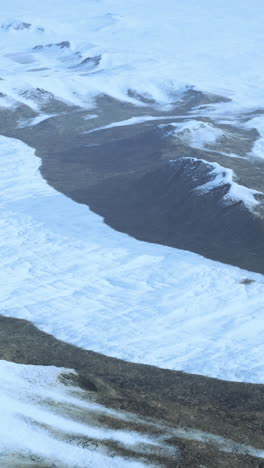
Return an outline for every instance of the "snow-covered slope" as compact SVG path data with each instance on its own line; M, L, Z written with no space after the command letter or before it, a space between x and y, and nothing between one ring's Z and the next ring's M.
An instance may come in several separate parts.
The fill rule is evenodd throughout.
M0 227L1 295L1 313L9 316L29 319L39 327L61 339L82 347L125 359L227 379L257 382L263 382L263 316L264 288L263 276L211 261L192 253L138 241L107 227L100 217L56 192L42 179L38 171L39 162L32 149L19 141L0 137L1 211ZM250 284L244 284L247 278L254 281Z
M264 451L248 443L242 443L226 437L212 433L190 427L167 424L149 417L140 416L125 411L108 408L96 402L94 392L85 391L76 386L76 372L69 369L47 366L36 366L10 363L2 360L0 364L0 460L1 468L40 466L53 466L59 468L99 468L103 466L111 468L133 468L165 466L162 462L176 463L184 458L184 452L178 447L193 442L198 442L203 449L221 452L217 457L226 459L225 454L245 455L249 457L264 458Z
M84 392L70 384L70 378L75 372L62 368L38 366L30 366L0 361L0 408L1 412L0 431L0 463L2 468L20 466L30 466L34 463L43 466L47 463L55 463L59 467L79 468L124 467L139 468L145 466L144 457L147 453L162 450L166 444L163 440L134 431L113 429L102 423L102 417L107 415L117 420L126 418L125 414L105 408L88 400ZM142 462L133 460L133 456L124 458L117 455L116 450L107 447L111 443L117 447L125 448L144 458Z
M263 117L261 111L264 105L263 91L263 59L259 47L264 38L263 26L264 8L262 0L253 0L249 3L244 0L233 0L213 3L209 0L181 2L173 0L130 0L125 2L120 0L78 0L74 4L70 1L48 0L43 3L27 0L23 3L19 0L11 0L2 5L0 35L1 54L0 67L0 92L6 95L1 98L2 105L12 105L12 99L28 103L36 108L36 89L43 89L62 100L84 106L90 106L92 97L99 93L109 94L117 98L138 102L138 94L154 98L158 104L166 105L181 98L181 92L189 86L205 91L218 94L230 101L200 109L201 115L212 116L217 120L223 120L243 125L255 127L263 134ZM258 142L253 154L262 157L262 143ZM257 120L254 111L260 111Z

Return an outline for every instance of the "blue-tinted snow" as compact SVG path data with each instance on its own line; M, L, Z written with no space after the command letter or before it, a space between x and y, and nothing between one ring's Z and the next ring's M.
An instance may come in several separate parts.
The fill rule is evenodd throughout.
M39 160L34 155L34 150L19 141L0 137L0 163L1 185L0 249L1 313L30 320L40 328L67 342L127 360L152 364L171 369L178 369L231 380L262 382L264 378L263 355L263 342L264 324L263 319L264 285L263 276L208 260L196 254L138 241L126 235L116 232L104 224L101 218L82 205L77 204L52 189L41 177L38 171ZM246 277L256 281L247 285L240 283Z
M120 0L78 0L74 3L69 0L47 0L43 3L27 0L23 3L19 0L9 0L1 8L0 43L1 48L0 71L0 92L7 94L9 98L30 103L35 109L37 104L20 94L32 88L43 88L62 100L86 107L92 106L92 98L99 93L105 93L124 100L137 101L136 96L127 95L129 89L153 98L161 105L166 105L180 98L182 90L191 85L197 89L222 95L232 101L201 109L201 114L221 120L230 118L232 122L242 113L262 110L264 106L264 76L263 59L260 46L264 40L263 20L264 16L264 5L262 0L235 0L212 2L208 0L181 2L173 0L130 0L125 2ZM249 118L248 127L256 127L263 136L263 117L260 113L258 120ZM263 156L262 137L252 152L258 156ZM68 44L64 48L59 44ZM7 101L3 98L5 106Z

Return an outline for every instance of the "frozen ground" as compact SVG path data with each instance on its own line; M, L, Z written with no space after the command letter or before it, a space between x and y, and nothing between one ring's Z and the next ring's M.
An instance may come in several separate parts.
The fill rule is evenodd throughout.
M42 179L38 171L39 162L32 149L19 141L0 137L1 204L0 237L1 267L1 314L28 319L44 330L63 340L83 347L128 360L217 377L230 380L263 382L263 315L264 285L263 276L211 261L192 253L141 242L114 231L105 225L100 217L90 212L88 208L77 204L56 192ZM254 282L244 285L248 278Z

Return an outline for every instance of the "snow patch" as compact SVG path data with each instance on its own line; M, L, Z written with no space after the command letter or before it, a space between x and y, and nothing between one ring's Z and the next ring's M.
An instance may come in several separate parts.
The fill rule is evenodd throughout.
M243 202L245 206L249 209L253 209L259 204L259 200L255 197L258 195L263 197L263 193L249 188L239 184L237 181L237 177L232 169L222 167L219 163L209 163L203 159L187 158L195 162L202 161L206 166L211 168L209 175L211 178L211 180L195 189L196 191L204 193L208 193L210 191L222 186L227 185L229 186L228 192L225 195L223 199L226 204L230 204L234 203Z
M223 137L225 133L220 129L209 123L201 121L195 120L188 120L190 121L179 123L174 123L170 125L175 127L174 135L180 139L183 143L191 147L200 149L204 149L210 145L215 145Z
M58 116L60 114L41 114L31 119L23 120L18 123L18 128L22 128L34 126L51 118Z
M112 128L119 127L134 125L136 125L150 121L169 120L182 117L183 116L149 116L146 115L142 116L136 116L125 120L113 122L107 125L103 126L87 131L83 132L85 134L93 133L99 131ZM173 124L171 125L175 125L177 124Z

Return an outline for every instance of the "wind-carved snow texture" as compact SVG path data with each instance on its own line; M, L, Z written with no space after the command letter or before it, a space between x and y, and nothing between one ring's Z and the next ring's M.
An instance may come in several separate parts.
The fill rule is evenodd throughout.
M86 393L68 383L63 385L65 378L69 379L74 372L67 369L39 366L30 366L0 361L0 407L1 411L0 432L0 461L1 467L14 466L19 462L30 463L34 461L41 465L56 462L56 466L84 468L98 468L105 466L112 468L124 467L139 468L145 466L144 456L151 452L166 450L174 454L178 451L171 448L160 438L134 431L113 429L102 423L102 416L109 416L118 421L127 418L122 412L110 410L84 398ZM110 443L117 447L126 448L136 455L143 458L142 462L133 460L133 456L124 458L118 456L116 450L106 447Z
M182 94L187 87L219 95L225 98L221 103L203 106L199 109L201 116L238 125L257 128L259 132L259 138L250 155L263 157L263 76L263 61L258 47L264 40L263 21L264 5L262 0L252 0L249 8L248 2L237 0L218 2L191 0L180 4L174 0L156 1L154 6L152 0L131 0L127 2L112 0L79 0L73 5L71 1L47 0L44 4L30 0L22 4L20 0L11 0L2 5L0 35L1 54L0 67L0 92L3 105L16 105L17 101L26 103L36 110L40 104L33 90L41 88L64 102L92 108L94 96L104 94L142 105L151 102L166 109L174 101L180 102Z
M170 440L176 438L189 441L197 441L208 446L216 447L219 451L264 458L264 451L220 436L186 427L167 426L149 418L140 417L124 411L109 409L95 402L93 392L86 392L75 386L76 371L48 366L37 366L17 364L0 360L0 408L1 412L0 427L0 467L27 466L34 462L42 466L52 463L59 467L94 468L105 466L112 468L124 467L138 468L149 465L149 455L165 456L172 462L180 458L181 453L175 442L170 445ZM125 449L126 457L120 456Z
M102 219L83 205L79 205L53 190L41 177L38 171L39 161L34 155L34 150L19 141L0 137L1 206L0 235L1 268L0 272L1 290L1 313L8 316L28 319L42 329L65 341L73 344L127 360L232 380L258 382L263 382L263 336L264 330L263 315L264 285L263 276L206 259L196 254L158 245L141 242L113 230L104 224Z

